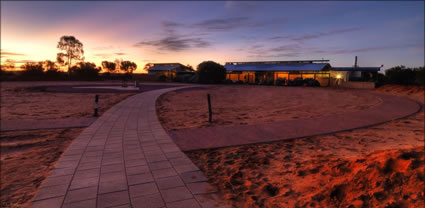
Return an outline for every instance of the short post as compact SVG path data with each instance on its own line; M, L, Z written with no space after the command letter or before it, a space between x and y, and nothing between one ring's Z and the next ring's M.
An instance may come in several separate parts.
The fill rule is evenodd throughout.
M94 110L94 117L98 117L98 103L99 95L95 95L95 99Z
M211 107L210 94L207 94L208 103L209 117L209 123L213 122L212 121L212 111Z

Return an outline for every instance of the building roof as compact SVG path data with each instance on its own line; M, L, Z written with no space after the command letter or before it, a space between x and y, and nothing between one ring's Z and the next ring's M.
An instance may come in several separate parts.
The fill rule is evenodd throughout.
M324 70L329 66L331 66L327 63L321 63L299 64L238 64L236 65L228 63L223 67L225 67L227 71L319 71Z
M177 65L155 65L151 67L147 70L152 71L164 71L173 70L180 67L179 65L175 66Z
M336 71L379 71L380 69L380 67L333 67L329 70Z

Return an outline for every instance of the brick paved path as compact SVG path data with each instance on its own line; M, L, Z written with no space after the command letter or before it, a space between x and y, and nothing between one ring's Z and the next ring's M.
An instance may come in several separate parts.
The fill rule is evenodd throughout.
M207 183L207 179L203 174L179 148L167 134L162 127L157 118L155 108L155 102L158 96L165 92L179 88L168 88L139 94L131 97L114 106L81 133L73 142L59 160L47 179L42 184L32 202L31 207L53 208L58 207L146 207L150 208L161 207L180 207L184 208L199 207L227 207L217 196L213 187Z

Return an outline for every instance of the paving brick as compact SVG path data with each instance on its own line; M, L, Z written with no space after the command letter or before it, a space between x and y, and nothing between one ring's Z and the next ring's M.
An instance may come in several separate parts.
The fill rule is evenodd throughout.
M74 175L74 179L87 178L94 177L98 177L100 173L99 174L100 170L97 168L95 169L81 170L77 170Z
M102 173L100 176L100 182L112 181L117 180L125 180L126 178L125 172L123 171L119 172L105 173Z
M162 178L166 177L173 176L177 175L177 172L172 168L167 168L165 169L153 170L152 173L154 177L154 178L159 179L157 178Z
M168 177L156 179L156 182L160 190L161 189L166 189L178 187L186 185L184 183L179 176L170 176L172 177Z
M150 173L150 170L148 166L146 165L142 165L144 166L139 166L129 167L126 169L127 175L132 175L146 173Z
M191 172L187 172L183 173L180 175L185 183L189 183L200 182L207 181L207 179L201 171L195 171Z
M63 204L62 208L96 208L96 199L92 199L88 200L80 201L76 202L68 203Z
M85 188L73 190L68 191L65 198L64 203L69 203L73 202L82 201L90 199L95 199L97 195L97 187L88 187L90 188Z
M118 192L114 192L112 193L102 194L98 195L98 201L97 203L99 208L103 208L116 206L128 204L130 203L128 192L129 191L122 191Z
M134 185L137 184L146 183L154 181L153 177L152 177L151 173L143 173L145 174L130 175L127 177L129 186L130 185Z
M168 202L181 201L181 200L193 198L193 196L189 190L185 187L178 187L174 188L161 190L161 194L165 202Z
M195 199L191 198L193 199L188 199L180 201L167 203L167 208L201 208L201 207L198 202Z
M107 165L117 164L124 163L124 162L123 158L109 158L107 159L103 159L102 162L102 166Z
M63 204L62 208L96 208L96 199L92 199L88 200L80 201L76 202L68 203Z
M116 180L105 181L101 181L99 185L99 194L108 193L119 191L124 191L128 189L127 181L124 179L114 179Z
M145 165L147 164L146 160L142 159L134 159L130 160L126 160L125 162L125 166L127 167L131 167Z
M62 204L64 197L62 196L63 197L59 197L51 198L47 199L33 202L30 206L30 208L60 208Z
M165 161L168 159L164 156L166 155L161 154L159 155L150 156L146 155L146 160L151 163L154 162Z
M73 179L69 188L70 190L83 188L97 186L99 182L99 177L91 177L91 178Z
M67 190L68 186L68 184L64 184L64 185L51 186L39 189L37 193L34 198L34 201L36 201L51 198L55 197L64 196Z
M101 163L99 160L98 162L82 163L81 162L77 168L77 170L83 170L94 169L99 168L101 167Z
M156 193L159 193L159 191L156 184L154 182L150 182L150 183L139 184L137 185L133 185L129 187L130 193L131 198L133 198L141 196L148 195Z
M217 188L211 185L207 182L198 182L196 183L192 183L186 184L186 185L191 192L195 195L196 194L201 194L212 193L217 192Z
M107 165L101 167L101 172L102 174L116 172L124 172L124 165L121 163L117 164Z
M132 198L132 206L135 208L160 208L165 206L165 204L160 194L159 193L155 193L155 194L148 195L134 198Z
M148 163L149 166L151 170L157 170L161 169L170 168L172 167L170 163L167 161L162 161L158 162Z
M174 168L179 174L187 172L198 171L199 171L199 168L195 165L192 163L193 164L179 165L174 166Z
M51 177L47 177L43 183L42 186L43 187L53 186L65 184L70 184L71 180L73 175L63 175L65 176Z
M50 173L50 177L54 177L68 175L73 175L76 169L74 168L62 168L60 169L53 169Z

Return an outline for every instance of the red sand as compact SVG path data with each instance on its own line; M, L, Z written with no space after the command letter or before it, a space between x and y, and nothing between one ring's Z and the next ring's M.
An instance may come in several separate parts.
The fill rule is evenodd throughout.
M423 207L425 198L423 189L425 180L424 171L424 116L423 111L408 118L394 121L370 128L344 132L330 135L304 138L290 141L284 141L266 144L245 145L219 149L186 152L191 158L207 175L211 183L217 186L225 198L231 200L235 207L356 207ZM207 91L198 90L170 93L162 97L158 104L157 108L161 110L159 114L168 130L197 126L202 127L199 123L194 123L183 118L182 114L194 116L201 107L195 106L193 112L183 100L188 98L196 104L198 94L204 96ZM424 88L403 88L395 86L388 86L375 91L409 97L423 104ZM270 102L262 101L261 89L270 93L270 88L257 88L250 98L258 103L263 102L262 108L252 109L251 114L267 114L275 105L268 106ZM229 94L218 94L223 100L230 99L236 94L245 94L242 87ZM230 105L235 106L245 106L243 99L233 99ZM266 120L248 116L243 122L254 123ZM228 117L227 121L234 125L238 123L237 116L232 120ZM224 92L226 89L215 89L215 92ZM311 103L300 99L300 103ZM353 108L359 109L357 105L353 105ZM296 112L292 112L292 116L296 116ZM251 86L246 86L249 91Z
M38 120L47 119L70 118L92 117L93 113L95 93L66 93L46 92L30 91L25 88L40 86L91 84L106 84L102 82L19 82L1 82L1 120ZM101 93L99 99L99 113L101 114L120 101L136 93Z

